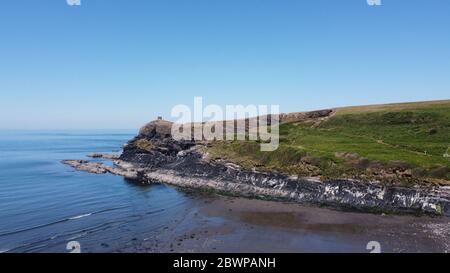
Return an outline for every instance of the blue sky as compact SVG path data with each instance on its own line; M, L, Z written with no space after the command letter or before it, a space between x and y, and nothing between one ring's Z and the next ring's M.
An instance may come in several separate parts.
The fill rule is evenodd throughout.
M203 96L205 104L279 104L282 112L302 111L337 106L442 99L450 99L450 0L382 0L383 6L369 7L364 0L180 0L81 0L81 7L68 6L65 0L11 0L2 2L0 12L0 129L71 129L136 128L159 115L169 118L171 108L178 103L193 105L193 96Z

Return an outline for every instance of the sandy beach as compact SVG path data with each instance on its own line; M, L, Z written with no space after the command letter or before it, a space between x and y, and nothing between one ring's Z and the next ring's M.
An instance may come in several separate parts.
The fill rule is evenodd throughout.
M304 206L296 204L205 194L188 193L196 197L195 205L191 210L186 209L185 217L173 219L172 224L161 228L152 236L140 241L132 242L118 252L201 252L354 252L358 253L371 252L366 248L369 241L376 241L380 243L382 252L448 252L450 248L450 222L448 218L422 216L382 215L339 211L330 209Z

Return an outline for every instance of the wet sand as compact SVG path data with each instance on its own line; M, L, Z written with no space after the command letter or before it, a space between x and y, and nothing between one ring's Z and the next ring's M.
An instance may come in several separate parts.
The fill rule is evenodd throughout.
M175 219L169 225L162 227L143 240L131 242L118 252L173 252L177 253L242 252L339 252L366 253L371 251L366 248L369 241L376 241L380 243L382 252L450 252L450 218L441 217L388 215L379 215L364 213L346 212L323 208L304 206L298 204L268 201L203 194L190 193L194 199L192 208L186 209L186 213L183 217Z

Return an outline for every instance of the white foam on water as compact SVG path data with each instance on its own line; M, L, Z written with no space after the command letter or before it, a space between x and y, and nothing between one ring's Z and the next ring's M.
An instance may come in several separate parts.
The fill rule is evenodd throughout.
M69 220L74 220L79 219L92 215L92 213L87 213L89 214L84 214L72 217L69 218Z

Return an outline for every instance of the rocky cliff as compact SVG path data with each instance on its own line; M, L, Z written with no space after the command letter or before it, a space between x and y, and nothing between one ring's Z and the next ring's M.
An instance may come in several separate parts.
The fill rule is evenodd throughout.
M450 216L450 189L445 187L421 187L407 188L383 185L375 181L370 183L353 180L342 180L322 181L316 178L290 176L285 174L244 169L237 165L218 159L211 159L208 154L207 143L200 143L193 141L177 141L171 138L170 134L171 122L159 120L147 124L140 130L139 135L128 142L124 147L123 152L118 159L114 158L115 168L101 164L85 161L66 161L65 163L83 171L90 171L100 173L108 172L124 176L140 183L166 183L182 187L210 190L235 195L280 200L284 200L308 204L331 206L338 208L377 212L416 213L423 213ZM318 112L319 117L325 115Z

